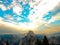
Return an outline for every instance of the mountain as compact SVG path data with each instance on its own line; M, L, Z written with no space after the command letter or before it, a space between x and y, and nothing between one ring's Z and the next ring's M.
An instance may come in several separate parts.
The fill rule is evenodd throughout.
M0 41L3 45L2 41L3 42L7 45L49 45L49 44L48 40L46 36L44 36L43 40L39 39L39 37L43 38L39 35L37 37L36 34L31 31L29 31L24 37L24 35L21 37L18 36L20 35L1 35L0 38L1 36L0 40L1 39Z
M54 36L54 40L55 38L60 44L60 32L58 32L56 33L48 35L50 36L49 39L52 39Z
M19 45L41 45L42 43L40 42L42 41L35 37L35 34L31 31L29 31L26 36L24 36L21 40Z
M58 39L59 38L52 36L54 37L50 37L49 39L49 43L52 44L56 45L60 45L60 43Z

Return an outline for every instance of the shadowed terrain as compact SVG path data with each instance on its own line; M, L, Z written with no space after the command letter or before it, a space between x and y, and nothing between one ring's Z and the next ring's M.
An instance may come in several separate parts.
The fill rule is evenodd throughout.
M14 35L10 34L12 35L7 34L3 35L0 35L0 45L60 45L59 38L60 37L56 38L58 37L49 37L49 38L44 35L36 35L34 32L30 31L25 35L24 36L18 35L14 34L16 35L12 34Z

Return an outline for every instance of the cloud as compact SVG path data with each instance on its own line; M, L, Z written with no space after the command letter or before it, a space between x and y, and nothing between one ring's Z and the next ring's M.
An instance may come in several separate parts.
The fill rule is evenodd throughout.
M17 15L21 15L22 9L22 8L18 6L14 6L13 8L13 12L17 14Z
M3 11L7 10L7 7L2 4L0 4L0 7Z
M11 5L12 9L13 7L13 12L17 14L18 15L20 15L22 10L22 8L20 4L16 2L18 1L14 0L13 1Z
M60 20L55 20L55 21L50 23L50 25L57 25L55 26L59 25L60 27Z
M49 28L50 24L54 22L55 23L55 21L60 19L60 16L59 16L60 14L59 14L60 12L59 12L60 11L59 6L57 6L59 2L59 0L52 0L52 1L51 0L42 0L41 2L40 1L38 5L32 4L31 6L29 1L29 4L23 4L23 5L20 5L20 2L17 3L17 1L13 0L13 2L11 4L7 6L7 8L5 7L6 5L0 6L2 8L0 10L1 13L0 13L0 16L1 17L0 20L2 20L2 21L0 21L1 24L3 23L3 25L7 25L11 27L12 26L12 27L15 27L16 30L18 28L19 30L28 30L28 29L35 30L36 29L37 30L39 26L40 29L39 30L41 30L41 28L43 29L45 29L45 28ZM32 7L32 5L34 5L33 9L32 10L30 9ZM2 18L5 19L5 20L2 20ZM59 21L56 22L57 24ZM6 20L5 18L7 18ZM47 22L46 20L48 20ZM40 28L40 27L42 27ZM36 2L35 3L36 3ZM22 11L22 12L21 11ZM21 12L21 13L20 13ZM59 12L59 13L58 12ZM50 30L50 29L49 29Z
M29 19L32 19L33 20L33 17L35 19L37 18L37 19L40 19L45 16L44 16L46 13L49 14L48 16L45 17L50 17L50 16L52 13L55 13L56 11L54 12L52 11L52 12L49 11L53 10L57 5L59 3L59 1L53 0L51 1L51 0L48 1L48 0L45 0L45 2L43 3L44 0L38 6L34 7L34 10L33 10L35 12L33 15L33 16L31 14L28 16L29 17ZM53 4L53 2L55 3ZM43 4L46 3L46 4ZM31 18L30 17L31 16ZM53 4L53 5L52 5ZM47 12L48 12L48 13Z
M1 33L0 34L24 34L24 31L26 34L28 30L29 32L29 29L26 28L25 24L21 24L20 22L21 26L21 27L16 25L13 23L14 24L11 23L0 21L0 31ZM41 30L35 29L31 30L32 31L36 34L45 34L46 35L55 33L60 32L60 26L53 26L51 27L43 29L45 30ZM22 28L25 27L24 29ZM34 27L34 26L33 25L33 27ZM30 29L31 29L31 28L30 27Z
M54 16L49 20L48 24L55 21L56 20L60 20L60 13L56 13L58 14L54 14L56 15Z
M60 13L60 7L58 8L48 12L43 18L47 21L48 21L52 18L57 14Z
M13 21L15 19L10 15L6 15L3 17L7 19L5 20L9 20Z

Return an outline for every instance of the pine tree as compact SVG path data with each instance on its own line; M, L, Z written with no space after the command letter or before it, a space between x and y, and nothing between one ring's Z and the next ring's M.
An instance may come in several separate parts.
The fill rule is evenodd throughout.
M36 40L36 44L34 45L42 45L41 40L37 39Z
M8 40L6 41L6 45L9 45Z
M43 43L43 45L49 45L49 44L48 40L46 36L44 36Z

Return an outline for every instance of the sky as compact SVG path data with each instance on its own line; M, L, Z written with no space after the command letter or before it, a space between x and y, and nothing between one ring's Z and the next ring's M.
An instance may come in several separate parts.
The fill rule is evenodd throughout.
M17 33L17 32L21 33L21 31L27 31L31 30L35 32L36 33L50 34L48 33L50 32L51 33L60 32L60 0L51 0L53 1L49 0L0 0L0 33L4 34L5 33Z

